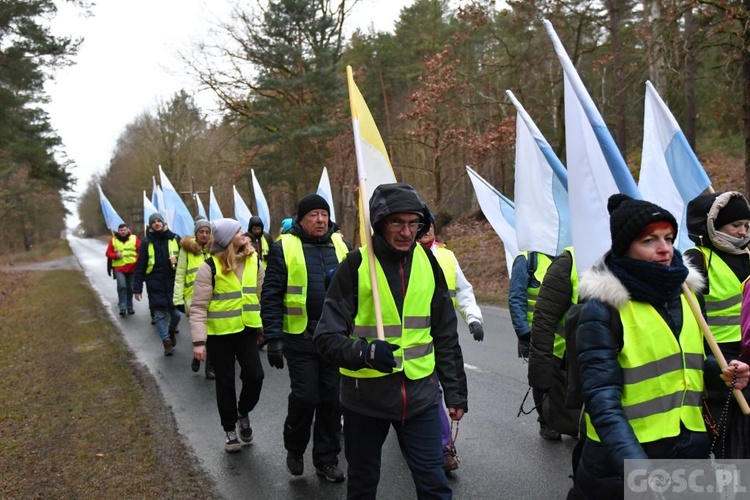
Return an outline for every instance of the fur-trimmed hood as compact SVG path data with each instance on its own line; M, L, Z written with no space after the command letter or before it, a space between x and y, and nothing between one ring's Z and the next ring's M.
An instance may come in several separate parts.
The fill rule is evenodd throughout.
M195 255L200 255L202 252L202 248L197 242L195 236L186 236L181 239L180 243L180 247L185 250ZM213 235L210 235L207 243L205 247L209 251L214 240Z
M628 290L611 271L605 264L604 259L600 259L592 268L585 272L581 279L579 286L579 297L580 301L595 299L608 304L617 309L625 305L630 298ZM705 280L700 271L691 265L688 259L684 259L684 263L689 272L685 282L692 291L698 292L704 288Z

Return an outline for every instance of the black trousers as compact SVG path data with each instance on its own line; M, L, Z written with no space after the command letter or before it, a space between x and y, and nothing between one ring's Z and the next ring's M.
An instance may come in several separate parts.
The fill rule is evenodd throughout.
M225 335L207 335L207 350L210 356L215 375L217 405L223 429L227 432L235 429L238 413L245 416L254 409L259 400L264 376L257 343L257 329L247 328L243 331L238 333ZM240 378L242 385L238 402L235 384L235 360L240 364Z
M313 440L312 462L316 467L338 464L338 456L341 450L341 411L339 401L339 385L340 375L337 367L325 362L314 350L311 339L298 335L291 339L289 333L285 337L284 353L289 371L291 392L288 399L288 413L285 421L283 434L285 447L288 451L301 456L305 451L310 439L312 426Z

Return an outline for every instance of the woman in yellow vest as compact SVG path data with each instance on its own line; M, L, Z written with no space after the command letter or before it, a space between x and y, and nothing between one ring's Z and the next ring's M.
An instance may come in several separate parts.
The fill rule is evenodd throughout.
M611 250L591 269L585 273L579 287L579 297L585 303L581 311L576 339L585 407L586 440L575 473L575 491L584 498L622 498L624 493L624 459L704 459L708 457L710 445L701 411L704 385L719 385L736 375L735 388L746 387L750 367L734 359L722 375L713 356L704 356L703 338L697 322L681 292L683 282L694 291L701 288L703 282L699 273L684 264L680 253L673 246L677 232L677 222L669 212L654 204L618 194L609 199Z
M180 241L180 249L178 257L173 297L173 303L180 312L189 316L194 289L194 285L198 269L211 255L210 250L213 244L213 240L209 221L200 215L195 218L194 229L194 236L185 236ZM205 379L213 380L215 376L208 354L205 361ZM193 358L191 368L194 373L200 370L200 360Z
M248 238L242 231L241 225L235 219L219 219L211 222L211 231L215 239L211 249L212 256L199 267L195 281L193 298L190 308L190 321L193 345L193 355L195 359L204 360L208 351L212 360L215 376L217 404L221 422L225 435L225 452L236 452L241 450L241 442L248 443L252 441L252 430L248 416L259 400L264 375L257 345L257 336L261 327L259 298L264 274L263 268L258 264L258 257ZM235 385L235 358L240 366L240 377L242 384L238 402Z
M742 284L750 275L750 255L746 250L750 237L748 230L750 223L750 206L744 196L736 191L713 193L699 196L690 202L687 209L687 226L690 238L697 246L684 251L686 259L699 270L707 282L702 290L706 302L707 322L723 354L726 359L738 359L740 355L741 330L740 325L742 289ZM721 422L718 428L721 435L717 440L713 450L718 458L750 458L750 419L742 415L733 399L729 404L729 422ZM707 417L718 424L727 399L725 390L708 392ZM745 396L750 398L750 389Z

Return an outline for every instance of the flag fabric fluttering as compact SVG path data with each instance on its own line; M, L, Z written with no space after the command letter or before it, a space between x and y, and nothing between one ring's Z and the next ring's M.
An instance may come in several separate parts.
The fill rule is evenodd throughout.
M247 205L242 198L237 190L235 185L233 185L233 190L234 210L235 218L240 224L243 231L248 231L249 221L252 216L252 214Z
M567 183L567 172L547 141L531 118L509 89L506 94L517 109L516 125L515 172L514 195L517 243L520 250L540 252L552 256L560 254L564 248L572 244L568 206Z
M683 251L693 246L686 229L686 213L687 203L711 186L711 182L674 117L651 83L646 81L642 159L638 186L643 198L664 207L678 219L679 225L677 248Z
M332 221L336 222L336 218L335 213L332 193L329 176L328 175L327 168L324 166L317 190L317 194L322 197L328 202L330 209L329 217Z
M360 191L360 213L361 243L365 244L368 235L364 234L365 228L369 226L369 220L365 220L365 215L369 216L369 201L375 189L378 185L398 182L391 165L386 149L376 125L364 99L354 81L351 67L347 65L347 77L351 112L355 151L360 189L364 186L365 196Z
M491 226L503 242L505 253L508 276L511 275L513 261L519 253L516 231L515 205L472 169L466 165L466 170L472 183L478 201L481 209Z
M223 218L222 212L214 194L212 185L209 190L209 220L217 220Z
M270 215L270 210L267 202L253 169L251 169L252 182L257 213L263 223L265 232L269 230L271 226Z
M101 185L97 183L100 199L101 210L107 227L114 232L118 232L119 225L124 224L123 220L117 213L102 191Z
M165 207L167 214L169 229L174 233L180 236L187 236L193 234L194 224L193 218L184 202L173 186L160 165L158 167L159 171Z
M207 214L203 204L198 194L194 192L194 195L198 211L198 214L204 218L207 219Z
M166 219L167 215L165 208L164 198L163 193L161 189L158 185L156 181L154 176L152 176L152 192L151 203L162 216Z
M568 168L568 195L573 245L575 249L577 270L580 277L596 260L602 257L611 246L607 202L611 195L621 192L637 199L641 198L634 180L607 127L550 22L544 19L544 24L563 69L566 142L566 161Z
M143 194L143 212L144 230L144 234L146 233L148 225L148 221L151 214L159 212L155 205L148 198L144 189Z

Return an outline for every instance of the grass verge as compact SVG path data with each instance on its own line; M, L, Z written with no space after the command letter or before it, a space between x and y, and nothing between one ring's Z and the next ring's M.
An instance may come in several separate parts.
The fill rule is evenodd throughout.
M6 291L0 299L0 337L3 341L0 357L3 385L0 395L0 498L217 498L212 479L199 468L197 459L176 431L173 415L163 401L153 378L131 357L118 330L112 323L81 272L67 271L0 272Z

